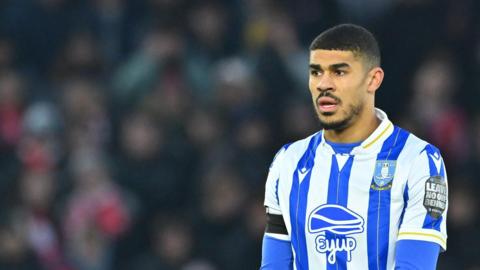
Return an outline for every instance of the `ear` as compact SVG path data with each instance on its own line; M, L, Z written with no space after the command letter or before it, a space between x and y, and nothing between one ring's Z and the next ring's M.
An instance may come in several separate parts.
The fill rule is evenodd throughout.
M374 68L370 70L368 76L369 80L367 90L367 92L374 94L376 91L380 86L383 80L384 76L384 72L382 68L378 67L374 67Z

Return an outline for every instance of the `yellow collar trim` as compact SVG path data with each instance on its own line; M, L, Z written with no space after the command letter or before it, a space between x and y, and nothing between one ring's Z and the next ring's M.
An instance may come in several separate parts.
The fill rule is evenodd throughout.
M385 133L392 125L391 121L388 126L374 139L369 143L368 144L363 146L364 150L365 149L371 146L372 145L382 137Z

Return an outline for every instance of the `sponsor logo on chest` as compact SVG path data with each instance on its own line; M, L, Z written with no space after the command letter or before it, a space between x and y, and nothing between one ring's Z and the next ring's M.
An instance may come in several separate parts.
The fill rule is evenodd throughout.
M311 234L319 234L315 239L315 244L317 252L327 254L327 260L329 264L335 264L337 260L337 253L342 252L346 252L347 257L347 261L351 261L352 255L352 251L356 249L357 244L356 239L350 235L361 233L364 231L364 220L361 216L349 209L340 205L328 204L324 204L312 211L309 218L308 229Z

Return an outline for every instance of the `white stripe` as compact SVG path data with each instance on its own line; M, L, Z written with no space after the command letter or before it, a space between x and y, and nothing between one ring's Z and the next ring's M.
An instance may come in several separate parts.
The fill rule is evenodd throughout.
M345 165L348 160L350 156L347 154L336 154L335 157L337 161L339 170L342 170L343 166Z
M305 225L308 259L309 257L309 269L326 269L326 255L319 253L316 249L316 239L319 234L317 233L309 233L308 226L309 228L309 222L310 214L319 206L327 201L328 191L328 185L332 163L331 162L332 159L331 155L322 150L317 149L315 161L315 166L313 167L312 174L310 179L309 198L307 205L306 219Z
M276 239L286 241L290 241L290 236L288 235L272 233L265 233L265 235Z
M357 241L357 246L352 253L352 260L347 263L347 269L368 269L367 237L367 227L368 207L370 186L375 169L376 159L358 159L355 156L352 166L349 184L348 199L347 207L351 210L362 216L365 222L364 225L364 229L363 233L355 234L350 235Z

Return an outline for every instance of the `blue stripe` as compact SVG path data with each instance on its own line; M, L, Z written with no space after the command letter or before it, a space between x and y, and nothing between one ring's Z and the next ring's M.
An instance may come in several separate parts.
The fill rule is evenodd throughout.
M445 167L443 161L442 162L441 164L440 175L445 178Z
M338 162L336 156L332 154L332 162L330 174L328 187L327 204L334 204L343 206L347 208L348 198L348 186L354 157L350 156L345 164L341 170L339 170ZM327 259L327 270L347 270L347 251L336 252L336 264L329 264ZM326 237L329 241L332 239L343 239L347 236L343 235L337 235L330 232L326 232ZM325 257L328 257L329 253L328 251Z
M390 214L391 189L379 190L371 188L369 196L368 218L367 225L367 247L369 270L384 270L387 266L389 238ZM397 127L395 127L391 135L385 140L381 150L377 157L377 161L389 160L396 161L400 153L403 149L408 138L409 133ZM372 185L376 184L372 178Z
M406 210L408 206L408 199L409 201L408 190L409 192L408 182L405 187L403 196L404 204L402 212L400 217L399 228L400 228L403 222L404 215Z
M277 204L278 205L280 205L279 200L278 189L279 183L279 179L277 179L276 182L275 189L275 193Z
M436 176L440 175L441 177L445 178L445 171L444 166L442 161L441 164L440 172L438 172L432 157L431 155L435 155L436 152L440 158L440 153L438 149L432 145L431 146L430 144L425 147L424 152L425 150L429 161L429 166L430 176ZM422 228L427 229L434 229L438 231L440 231L440 226L443 220L443 216L440 216L438 219L434 218L427 213L424 220Z
M332 155L331 166L329 181L328 187L327 204L336 204L338 201L337 193L338 191L337 179L339 179L339 169L337 160L334 155Z
M288 143L284 145L283 147L286 151L292 143Z
M349 154L353 149L354 148L360 145L363 142L351 143L336 143L328 141L325 142L330 145L336 154Z
M308 194L310 182L311 172L314 165L314 161L317 147L321 141L321 133L319 132L311 138L307 149L297 164L297 169L294 171L292 185L290 196L290 216L292 228L291 237L292 246L295 251L295 264L297 270L308 270L308 257L305 231L306 213ZM308 171L302 182L299 182L299 171L302 170Z

